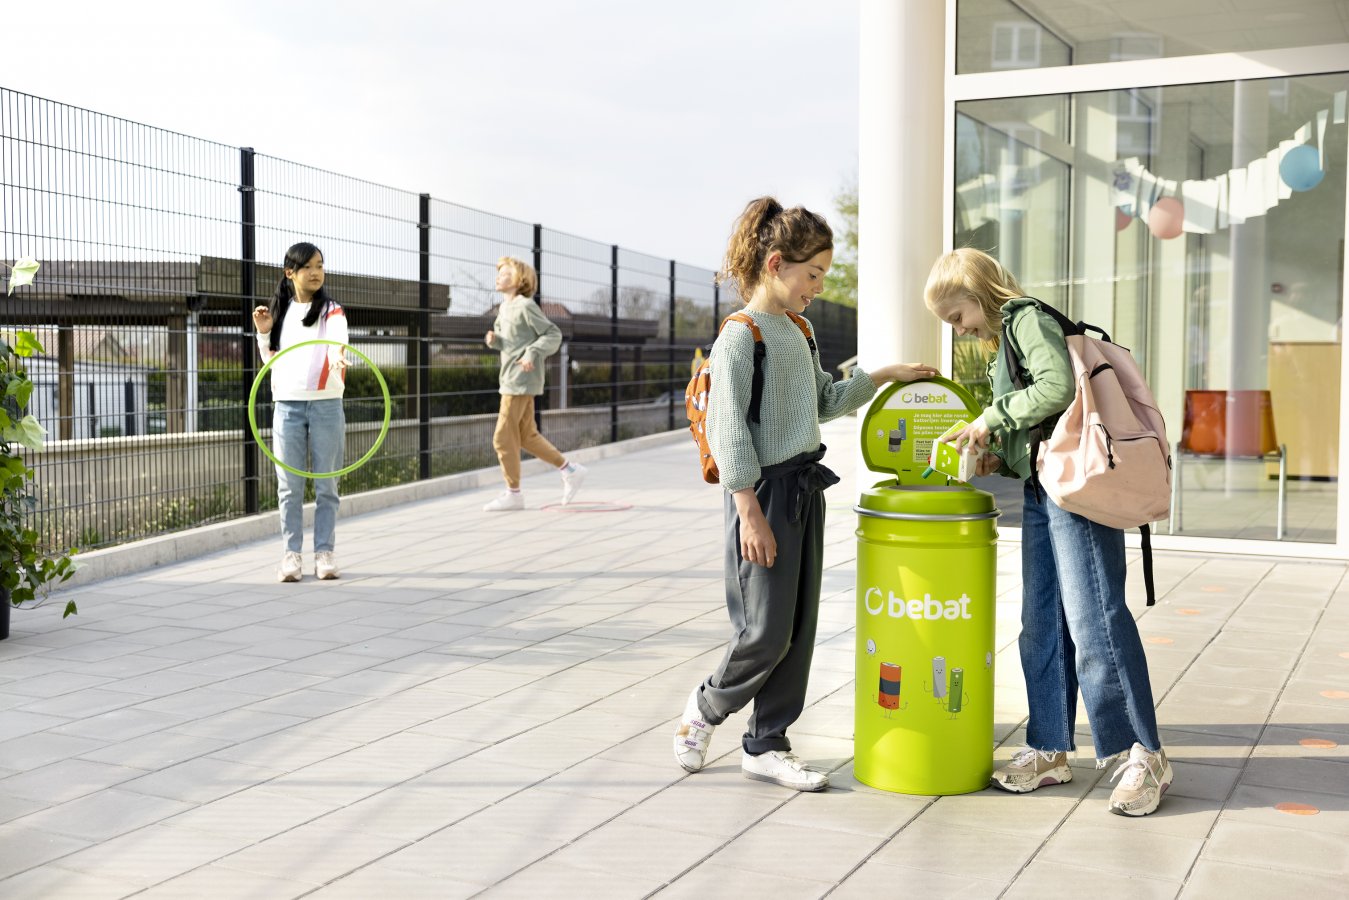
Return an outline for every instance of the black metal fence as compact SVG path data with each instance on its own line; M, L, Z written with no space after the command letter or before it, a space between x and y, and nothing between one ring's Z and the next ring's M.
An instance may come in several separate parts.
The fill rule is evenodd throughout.
M696 352L711 343L717 321L740 303L731 289L714 285L714 272L461 206L438 199L117 118L0 88L0 194L5 262L31 255L43 264L37 280L0 303L0 330L32 330L47 350L25 363L34 386L30 408L50 431L47 450L31 457L41 498L33 520L48 546L90 549L275 508L275 475L247 424L248 399L259 365L251 331L251 308L272 296L286 248L303 239L323 248L328 290L347 310L352 347L370 358L388 383L392 413L389 433L372 460L342 480L345 494L492 465L498 357L482 343L495 315L495 264L502 255L523 258L539 270L542 309L563 331L563 349L547 361L547 389L539 404L543 431L563 451L684 426L682 391ZM355 357L347 379L348 460L364 455L379 436L385 400L371 368ZM856 352L855 311L821 301L812 307L823 363L830 368ZM265 383L259 389L255 417L267 440L271 401Z

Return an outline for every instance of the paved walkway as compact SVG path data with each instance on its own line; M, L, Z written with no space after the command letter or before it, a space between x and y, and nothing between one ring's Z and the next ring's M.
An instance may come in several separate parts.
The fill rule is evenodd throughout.
M833 772L833 790L804 796L739 775L740 715L717 731L709 769L689 777L671 759L671 728L690 688L715 665L728 631L720 596L720 496L697 479L691 448L682 441L595 463L581 499L632 505L624 512L482 514L492 490L478 489L341 521L341 582L275 584L276 539L77 589L82 614L62 623L58 605L16 614L13 635L0 645L0 897L39 898L692 897L1343 897L1349 880L1349 604L1344 564L1160 554L1156 608L1136 602L1177 782L1158 814L1136 821L1107 814L1108 783L1093 767L1087 729L1073 783L1020 797L990 791L935 799L872 791L851 778L854 528L851 420L828 428L832 464L846 477L832 492L821 629L807 711L792 734L798 753ZM997 759L1016 748L1026 712L1017 659L1019 546L1005 542L999 556ZM555 475L526 477L531 505L556 499Z

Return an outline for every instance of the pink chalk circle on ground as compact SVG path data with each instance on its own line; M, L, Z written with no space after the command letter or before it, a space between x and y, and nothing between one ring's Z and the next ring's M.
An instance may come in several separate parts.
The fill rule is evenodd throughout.
M1182 202L1174 197L1163 197L1154 204L1148 214L1148 228L1153 235L1160 239L1171 239L1180 235L1183 231L1184 209Z

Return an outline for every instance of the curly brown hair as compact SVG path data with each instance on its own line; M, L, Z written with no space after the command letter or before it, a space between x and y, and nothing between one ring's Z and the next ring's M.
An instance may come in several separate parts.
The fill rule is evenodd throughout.
M823 217L802 207L785 208L773 197L764 196L750 202L735 223L718 280L723 283L729 280L735 284L743 302L748 303L761 280L766 259L773 252L780 252L785 260L796 263L806 262L821 252L834 248L832 231Z

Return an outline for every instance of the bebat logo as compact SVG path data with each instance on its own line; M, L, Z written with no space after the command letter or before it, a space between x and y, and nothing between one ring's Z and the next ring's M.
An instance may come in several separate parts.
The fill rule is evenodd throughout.
M951 620L963 619L968 620L973 618L968 608L970 598L964 592L959 598L946 600L933 599L930 593L924 595L923 599L914 598L906 600L896 596L892 590L887 596L878 587L869 587L864 597L864 603L868 612L875 617L884 613L894 618L904 618L934 620L944 619Z
M927 393L905 392L900 396L903 403L917 405L932 404L938 404L945 405L950 403L950 396L946 393Z

